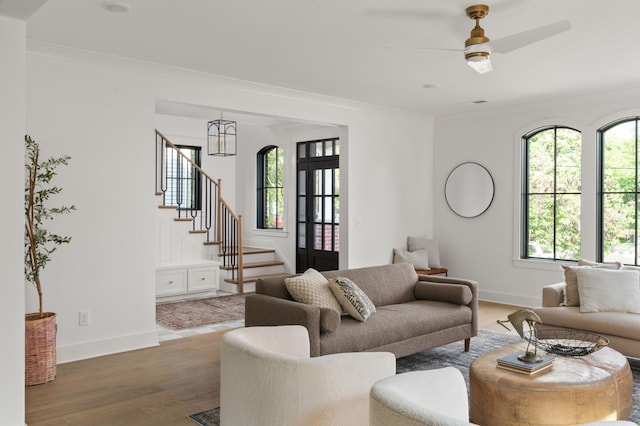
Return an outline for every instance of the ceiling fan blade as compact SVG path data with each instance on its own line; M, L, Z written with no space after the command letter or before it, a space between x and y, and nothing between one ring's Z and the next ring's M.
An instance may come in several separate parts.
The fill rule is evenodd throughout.
M401 46L381 46L385 49L393 49L416 50L437 51L444 52L464 52L464 49L450 48L423 47Z
M572 27L569 21L565 20L515 34L491 41L492 51L495 53L507 53L553 36L569 30Z

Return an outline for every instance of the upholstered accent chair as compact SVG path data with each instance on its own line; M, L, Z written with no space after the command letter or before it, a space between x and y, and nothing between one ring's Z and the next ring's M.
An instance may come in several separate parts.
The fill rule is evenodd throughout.
M236 329L228 332L222 337L221 358L221 425L226 426L279 425L283 426L330 425L367 425L369 420L369 392L374 383L381 379L395 374L395 356L387 352L340 353L311 358L308 332L305 327L294 325L290 326L255 327Z

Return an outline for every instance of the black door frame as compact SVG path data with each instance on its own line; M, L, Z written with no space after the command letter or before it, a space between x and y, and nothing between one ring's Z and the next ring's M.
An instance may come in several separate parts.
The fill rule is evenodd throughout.
M339 138L297 142L296 193L296 272L303 272L308 268L313 268L320 271L339 269L339 142ZM331 174L331 188L326 188L327 179L326 174L328 170ZM315 182L318 170L321 170L321 182ZM331 200L331 206L326 206L327 200ZM317 236L322 239L318 247ZM325 216L329 209L331 217ZM314 213L319 213L319 217Z

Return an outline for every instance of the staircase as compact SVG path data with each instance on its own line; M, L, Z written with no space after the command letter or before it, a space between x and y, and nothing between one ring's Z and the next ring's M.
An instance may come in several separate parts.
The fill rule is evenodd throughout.
M255 291L255 282L260 278L282 274L284 262L277 260L276 250L267 248L243 247L243 286L245 292L250 292ZM221 284L221 289L227 291L233 292L239 285L238 279L232 276L234 270L232 266L225 266L223 261L223 265L220 268L222 275L227 274Z
M284 262L277 260L275 250L271 249L244 247L242 235L242 216L235 213L222 196L221 180L214 180L156 129L156 196L163 198L158 208L175 211L174 221L190 224L188 233L203 238L204 247L213 246L212 260L218 258L221 262L221 289L234 293L242 293L255 290L255 281L260 277L282 273ZM187 189L200 189L201 203L200 208L191 208L188 200L195 195ZM191 182L189 187L180 184L171 184L170 179L177 182Z

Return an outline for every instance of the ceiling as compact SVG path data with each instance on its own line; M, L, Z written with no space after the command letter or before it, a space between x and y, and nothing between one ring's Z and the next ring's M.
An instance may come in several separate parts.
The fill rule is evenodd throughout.
M27 39L189 69L261 83L404 109L437 116L483 108L502 107L526 102L640 86L640 59L637 36L640 0L489 0L490 13L481 23L487 36L495 39L562 20L569 20L572 27L569 31L505 54L492 54L493 72L480 75L466 65L461 52L397 48L414 47L462 48L474 23L465 16L464 8L476 2L469 0L121 0L132 7L126 14L106 11L107 0L48 0L27 21Z

